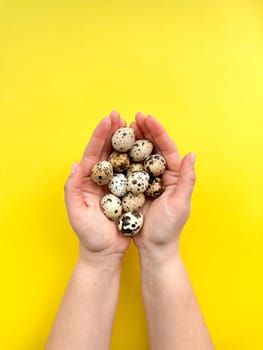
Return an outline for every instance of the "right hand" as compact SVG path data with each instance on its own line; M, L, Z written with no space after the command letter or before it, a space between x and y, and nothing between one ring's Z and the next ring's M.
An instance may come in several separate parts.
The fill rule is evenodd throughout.
M120 260L128 247L130 240L118 232L115 222L108 219L102 212L100 206L101 197L108 192L107 186L97 186L91 179L90 174L92 166L99 161L107 159L112 149L111 142L112 135L115 130L125 125L125 121L121 120L118 112L112 112L110 116L104 119L98 124L85 150L82 158L80 164L75 163L74 172L69 177L65 185L65 200L69 218L71 224L80 241L80 257L97 261L104 261L108 257L116 257Z
M137 113L136 117L136 121L131 124L134 129L138 139L149 139L154 145L155 151L163 155L167 162L167 169L163 176L163 180L166 187L164 193L154 200L148 198L142 210L144 217L144 224L141 232L133 237L134 242L141 254L148 254L161 257L164 254L174 254L175 251L179 251L179 240L180 234L190 214L191 208L191 197L196 179L191 154L186 155L182 160L180 156L177 147L157 120L149 115L146 119L142 113Z

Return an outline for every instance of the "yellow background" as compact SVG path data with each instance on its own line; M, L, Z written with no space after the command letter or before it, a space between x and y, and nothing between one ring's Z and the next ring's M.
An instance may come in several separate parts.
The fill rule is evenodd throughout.
M77 257L77 240L68 223L63 196L63 188L73 161L79 161L86 143L99 120L116 108L129 123L137 111L152 114L160 120L175 140L182 155L193 150L197 153L196 171L198 178L193 198L193 210L182 236L182 255L217 350L250 350L263 349L262 331L263 297L263 236L262 200L263 196L263 21L262 0L218 0L106 1L62 0L58 1L0 0L0 130L1 168L0 245L1 267L0 348L6 350L34 350L43 349L61 299ZM138 259L135 248L131 247L125 257L121 282L120 296L113 333L112 350L148 350L146 326L140 293Z

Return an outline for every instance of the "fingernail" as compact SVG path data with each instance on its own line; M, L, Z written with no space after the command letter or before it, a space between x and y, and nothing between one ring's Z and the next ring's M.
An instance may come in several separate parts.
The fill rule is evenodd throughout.
M196 157L196 153L191 153L190 158L191 164L194 168Z
M76 163L73 163L72 166L70 175L73 175L75 171L76 167Z

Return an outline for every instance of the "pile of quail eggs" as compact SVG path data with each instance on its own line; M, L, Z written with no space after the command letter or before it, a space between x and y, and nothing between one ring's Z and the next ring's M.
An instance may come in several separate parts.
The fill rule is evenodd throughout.
M111 139L114 150L109 156L107 160L100 161L93 166L91 172L91 178L93 182L101 186L108 185L109 193L104 195L101 200L100 205L103 212L108 218L116 222L119 230L123 235L132 236L138 233L141 229L143 225L143 214L138 210L143 207L146 197L155 198L162 194L165 189L162 179L162 175L166 168L166 160L159 154L152 154L153 148L153 144L148 140L136 140L134 130L129 127L122 127L115 131Z

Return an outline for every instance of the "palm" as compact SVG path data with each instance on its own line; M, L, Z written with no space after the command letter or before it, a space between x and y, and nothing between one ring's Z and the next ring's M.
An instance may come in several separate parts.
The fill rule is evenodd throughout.
M90 177L83 178L82 191L84 207L78 222L78 234L84 246L93 251L99 251L106 250L110 253L112 251L122 253L127 249L129 243L128 239L120 235L117 230L116 223L110 220L104 215L100 209L100 202L101 198L106 192L105 188L99 187L93 183Z
M117 112L113 112L109 117L101 121L95 130L84 152L80 165L79 181L77 186L78 200L73 204L69 198L66 202L68 208L70 221L74 229L78 235L83 246L91 251L102 252L107 254L122 253L126 250L130 242L129 238L123 236L117 231L116 223L105 217L100 208L100 202L101 198L108 190L106 186L102 187L94 184L91 180L90 173L92 167L97 161L107 159L112 148L111 143L111 138L114 131L119 128L125 125ZM139 247L149 242L157 244L167 243L175 237L177 237L187 218L187 211L182 210L184 206L177 189L177 184L182 160L175 145L163 128L154 118L150 117L145 118L141 113L137 113L135 122L131 125L134 129L138 139L147 139L152 141L155 147L155 151L162 154L166 160L168 168L163 177L164 183L166 187L165 192L158 198L154 200L147 199L143 209L144 217L144 223L142 231L137 235L133 237L135 244Z
M176 147L163 128L155 119L151 117L145 118L141 113L137 113L136 118L136 123L132 123L132 127L134 128L138 138L145 138L152 141L155 147L156 153L162 153L167 162L168 169L163 176L163 180L166 187L165 191L159 198L152 200L147 200L143 209L144 219L144 224L141 233L133 237L134 242L138 248L144 245L148 242L159 244L169 241L179 234L186 220L186 216L181 214L183 210L177 210L180 206L180 198L177 198L176 193L176 186L178 182L180 168L182 160Z
M166 190L159 198L152 200L153 199L148 199L143 209L144 219L145 217L143 228L140 235L138 235L133 238L136 245L139 247L142 245L145 240L150 240L156 243L160 243L169 241L170 236L174 236L175 232L179 232L183 224L181 218L176 216L176 211L174 207L173 202L174 194L178 177L176 173L167 172L164 177L164 182L166 186Z
M102 212L100 208L100 201L103 194L107 192L107 186L99 186L93 183L90 177L90 172L93 165L98 161L107 159L111 150L111 137L114 131L124 125L124 121L120 120L120 115L116 112L112 112L110 116L102 120L96 128L83 154L78 170L77 178L72 195L69 196L66 183L66 202L69 217L72 227L79 237L81 244L90 251L97 252L104 254L113 254L118 253L122 254L128 247L130 240L126 237L122 236L117 230L116 223L108 219Z

